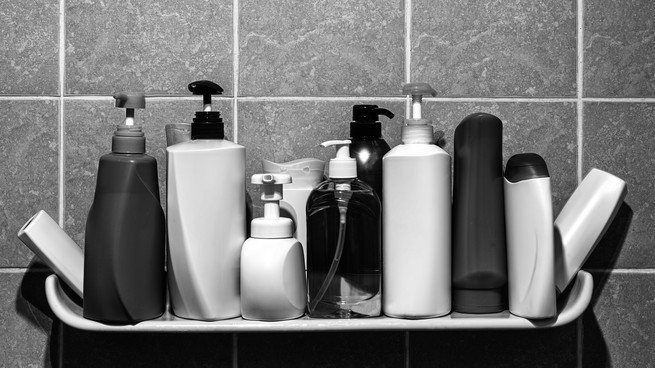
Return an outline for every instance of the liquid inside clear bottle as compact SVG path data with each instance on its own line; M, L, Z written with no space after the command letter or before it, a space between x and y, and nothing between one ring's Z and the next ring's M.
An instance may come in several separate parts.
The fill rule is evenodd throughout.
M373 317L381 315L381 205L377 196L369 185L357 179L329 179L318 185L310 195L307 207L308 244L307 267L309 301L308 306L308 316L318 318L352 318Z

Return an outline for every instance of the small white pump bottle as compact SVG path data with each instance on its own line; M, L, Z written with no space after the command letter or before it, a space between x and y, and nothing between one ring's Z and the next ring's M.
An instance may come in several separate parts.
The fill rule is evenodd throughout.
M402 88L404 93L412 96L412 117L405 120L405 124L402 128L402 144L393 148L383 157L383 311L388 316L402 318L430 318L448 314L451 309L451 158L444 150L433 143L433 128L430 120L421 118L421 95L436 95L434 89L426 83L409 83Z
M287 174L257 174L252 176L252 183L262 185L261 199L264 203L264 217L251 220L251 237L244 242L241 253L241 311L243 319L268 321L283 320L298 318L304 314L307 294L303 250L301 244L293 236L293 223L291 219L280 216L279 202L282 198L282 185L291 183L291 176Z
M504 178L504 195L506 224L509 310L512 314L529 319L543 319L553 317L556 313L556 297L554 267L554 239L552 202L550 176L546 164L542 157L534 153L513 155L507 162Z

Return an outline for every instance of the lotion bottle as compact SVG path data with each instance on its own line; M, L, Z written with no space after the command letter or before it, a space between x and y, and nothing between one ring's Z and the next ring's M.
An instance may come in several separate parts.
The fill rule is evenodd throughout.
M383 157L383 235L383 256L384 262L383 285L383 311L388 316L402 318L430 318L449 314L451 307L451 157L433 142L433 128L430 120L422 118L421 103L423 95L436 95L436 91L426 83L409 83L402 88L404 93L412 96L412 117L405 120L402 130L402 144L393 148Z
M496 313L507 309L507 261L505 227L502 149L502 121L493 115L482 113L474 113L464 118L455 130L454 143L453 215L453 311L468 313Z
M381 201L383 200L383 182L382 175L383 171L382 158L390 149L389 145L382 137L382 125L379 120L379 116L383 115L391 119L395 116L391 111L381 108L376 105L354 105L352 115L353 120L350 124L350 134L351 138L350 153L351 157L356 158L357 168L357 177L372 186Z
M293 236L293 223L291 219L280 216L279 202L282 198L282 185L291 183L291 176L287 174L257 174L252 176L252 183L262 186L261 198L264 203L264 217L255 219L251 222L251 237L245 241L241 253L241 310L243 319L269 321L293 319L303 315L306 307L306 288L304 258L302 246Z
M306 263L307 245L306 228L306 210L307 200L314 187L323 181L323 177L325 162L321 160L313 158L304 158L282 163L277 163L267 160L262 160L263 168L265 173L281 173L290 174L292 182L283 186L283 199L280 200L280 216L292 219L294 224L294 230L293 237L297 239L302 245Z
M563 292L575 277L612 222L627 194L627 185L623 180L607 172L593 168L585 177L575 190L554 222L555 232L555 281L558 293Z
M204 111L196 112L191 128L191 140L167 147L167 170L168 276L171 305L174 314L183 318L202 320L217 320L238 317L241 312L239 289L239 273L241 248L246 238L245 148L225 139L223 123L220 112L211 110L211 95L222 93L222 88L213 82L203 80L189 84L189 90L194 94L203 95Z
M116 107L126 108L126 118L124 124L118 125L112 140L112 152L101 157L99 163L96 189L86 223L84 259L83 314L85 318L108 323L133 323L158 317L164 313L166 298L165 253L165 218L160 202L156 159L145 153L145 138L141 126L134 125L134 109L145 108L145 96L141 93L119 93L115 95Z
M381 209L380 202L372 187L357 178L356 163L349 153L350 140L337 140L321 143L325 147L335 146L337 150L336 157L330 160L328 167L328 179L317 185L310 195L307 205L308 248L307 265L308 287L308 316L314 318L358 318L379 316L381 312Z
M550 176L545 162L542 157L534 153L513 155L507 162L504 177L505 213L506 223L509 310L512 314L529 319L545 319L556 315L556 291L555 284L553 215Z

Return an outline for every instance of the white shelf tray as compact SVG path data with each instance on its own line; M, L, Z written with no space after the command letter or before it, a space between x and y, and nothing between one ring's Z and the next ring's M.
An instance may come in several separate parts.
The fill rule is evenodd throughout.
M456 313L437 318L411 320L382 317L359 319L311 319L307 317L287 321L273 322L250 321L239 318L209 322L183 319L175 316L168 312L159 318L130 325L110 325L88 320L82 317L82 308L69 298L61 287L58 277L53 274L46 279L46 294L48 302L55 315L64 323L77 329L90 331L125 332L273 332L387 330L430 330L505 329L527 329L556 327L572 322L584 312L591 300L593 285L593 278L588 272L580 271L569 293L565 295L558 301L558 313L556 317L545 320L530 320L515 316L506 311L501 313L480 315Z

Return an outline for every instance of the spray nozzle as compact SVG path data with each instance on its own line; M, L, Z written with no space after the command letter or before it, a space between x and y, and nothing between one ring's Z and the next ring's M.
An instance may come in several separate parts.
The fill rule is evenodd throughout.
M436 96L437 92L427 83L408 83L403 86L403 94L410 95L412 96L412 120L418 120L422 119L421 108L422 99L423 95L427 95Z
M377 138L381 137L381 124L379 121L379 116L383 115L390 119L394 117L393 113L387 109L381 108L376 105L354 105L352 115L353 120L350 124L350 133L351 137L355 138L372 137Z
M254 238L287 238L292 237L294 229L292 220L285 217L280 217L279 201L283 198L283 184L288 184L292 182L291 174L275 174L267 173L265 174L256 174L251 177L251 183L260 185L262 186L261 195L261 199L264 203L264 217L254 219L251 223L251 236Z
M189 91L196 95L203 95L203 111L207 112L212 111L211 98L212 95L219 95L223 93L224 89L217 84L211 81L207 80L201 80L190 83L188 86Z
M357 174L356 164L356 160L350 157L350 151L349 146L351 142L350 140L332 140L321 143L321 147L327 147L336 146L336 153L335 157L329 161L328 172L330 178L339 179L356 178Z
M126 117L123 125L134 126L134 118L135 114L134 109L144 109L146 105L145 94L141 92L119 92L112 95L115 100L115 107L124 108L126 109Z

